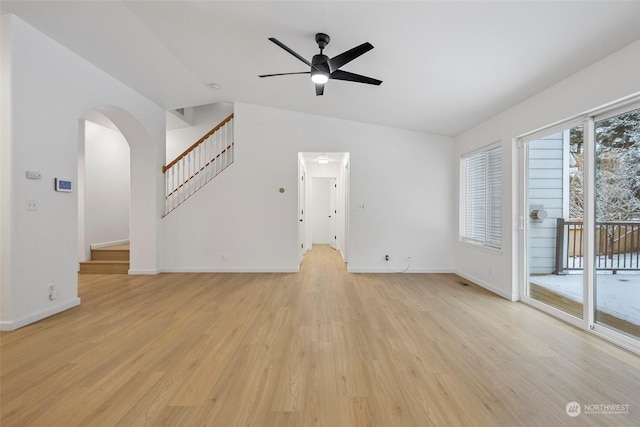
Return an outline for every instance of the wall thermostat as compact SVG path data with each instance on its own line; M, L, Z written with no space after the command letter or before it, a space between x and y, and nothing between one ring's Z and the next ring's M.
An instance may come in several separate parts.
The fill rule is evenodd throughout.
M72 192L72 184L71 180L68 180L59 178L55 178L55 190L59 192Z

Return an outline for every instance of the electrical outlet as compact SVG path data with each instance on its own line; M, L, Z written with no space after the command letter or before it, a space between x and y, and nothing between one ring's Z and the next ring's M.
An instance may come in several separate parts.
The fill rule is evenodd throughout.
M26 210L29 211L37 211L38 209L38 201L36 200L27 200L26 203Z
M55 300L57 297L57 292L54 285L49 285L48 289L49 295L49 299L51 300Z
M226 262L227 260L227 259L226 255L221 255L220 257L220 261L222 262Z

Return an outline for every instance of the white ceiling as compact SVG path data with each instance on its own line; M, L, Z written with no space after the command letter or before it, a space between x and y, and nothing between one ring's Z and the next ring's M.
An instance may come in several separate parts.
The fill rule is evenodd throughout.
M439 1L292 1L288 2L250 1L1 1L1 13L13 13L168 110L220 102L243 102L345 119L453 136L516 104L598 60L640 38L640 1ZM380 87L333 80L327 84L324 97L316 97L308 75L298 75L260 79L257 74L304 71L309 68L266 38L275 37L308 59L319 52L313 36L318 32L328 33L332 39L324 53L331 57L368 40L376 48L346 65L342 69L384 80ZM209 83L221 84L221 89L210 89Z

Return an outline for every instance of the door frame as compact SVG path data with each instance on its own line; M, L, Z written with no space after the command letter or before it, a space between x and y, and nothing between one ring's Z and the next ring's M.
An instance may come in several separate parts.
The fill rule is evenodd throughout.
M306 169L301 157L299 155L298 162L298 202L297 206L298 212L297 216L298 220L298 265L300 265L307 250L305 246L306 240L306 220L305 216L306 184L305 180L306 176Z
M517 280L521 301L533 307L613 343L633 353L640 354L640 339L630 337L595 321L595 271L594 267L595 247L595 122L628 111L640 108L640 95L634 95L522 135L513 139L514 152L517 157L517 171L516 175L518 192L517 206L518 220L517 244L513 246L519 249L514 253L514 263L518 268L514 276ZM583 319L579 319L550 306L542 303L528 296L528 278L529 274L528 257L528 229L526 220L528 213L528 175L527 142L572 127L578 124L584 125L584 220L583 299Z
M335 220L336 231L334 235L337 236L336 243L336 248L340 253L344 262L348 264L349 249L350 177L350 152L318 152L308 151L298 153L298 163L300 170L304 170L305 174L304 195L304 202L300 201L302 192L299 191L298 199L298 206L302 205L305 213L309 212L310 205L311 181L314 176L321 176L329 178L335 178L336 183ZM313 164L315 159L321 155L331 157L331 161L334 168L333 172L325 174L317 175L317 167ZM305 252L311 248L309 222L306 218L303 233L299 231L299 237L298 242L299 246L304 243Z

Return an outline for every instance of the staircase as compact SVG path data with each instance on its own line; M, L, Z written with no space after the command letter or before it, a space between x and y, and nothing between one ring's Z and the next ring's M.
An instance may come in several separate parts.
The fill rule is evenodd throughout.
M79 273L84 274L128 274L130 263L130 250L128 242L127 244L122 244L99 248L91 248L91 260L80 263L80 269Z
M174 160L162 168L165 178L165 206L164 217L173 210L183 203L204 185L233 163L234 157L234 131L233 125L234 113L224 120L201 138Z

